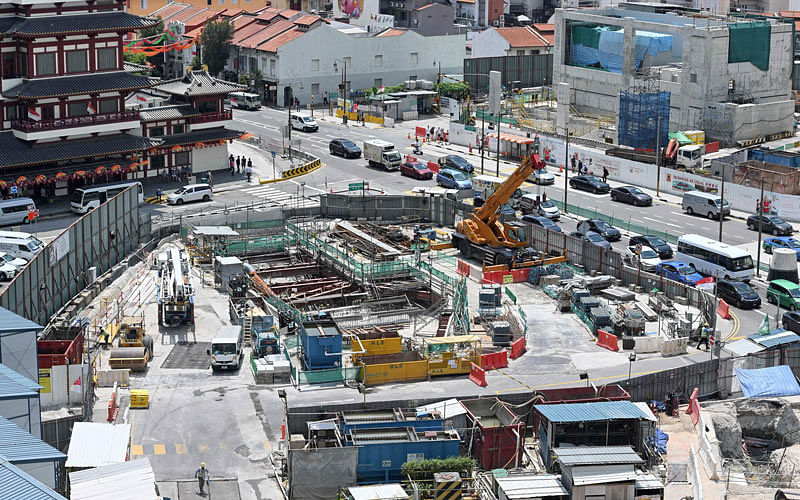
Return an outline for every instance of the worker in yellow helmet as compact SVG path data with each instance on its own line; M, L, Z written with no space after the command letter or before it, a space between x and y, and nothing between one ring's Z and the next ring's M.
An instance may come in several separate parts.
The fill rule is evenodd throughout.
M198 484L201 496L203 494L204 486L208 481L209 473L208 469L206 469L206 465L204 462L200 464L200 468L196 470L195 476L198 480Z

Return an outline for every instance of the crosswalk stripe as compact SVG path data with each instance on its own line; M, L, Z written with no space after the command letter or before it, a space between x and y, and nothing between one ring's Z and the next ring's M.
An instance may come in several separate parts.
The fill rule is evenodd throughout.
M175 449L177 454L185 454L187 450L187 448L185 444L181 444L177 443L175 445Z
M166 449L164 444L156 444L153 446L154 450L154 454L157 455L163 455L166 453Z
M131 454L139 456L139 455L143 455L143 446L141 445L132 445L131 448Z

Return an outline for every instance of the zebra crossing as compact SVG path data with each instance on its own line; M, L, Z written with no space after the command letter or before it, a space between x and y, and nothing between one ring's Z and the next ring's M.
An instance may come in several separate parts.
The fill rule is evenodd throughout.
M264 207L254 209L254 211L259 212L263 211L270 207L282 206L288 208L301 208L319 206L319 198L302 198L302 193L298 194L288 193L280 190L270 185L261 185L256 187L244 189L243 192L264 202Z

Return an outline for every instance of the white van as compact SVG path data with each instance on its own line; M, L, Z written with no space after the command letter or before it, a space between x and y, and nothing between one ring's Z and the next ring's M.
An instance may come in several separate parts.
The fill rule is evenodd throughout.
M305 132L310 131L318 131L319 126L313 117L309 116L296 114L292 114L290 120L291 125L293 129L300 130Z
M0 237L0 252L4 252L12 257L25 259L29 261L44 248L40 241L34 238L25 239Z
M180 205L186 202L203 201L210 201L212 197L213 191L212 187L208 184L190 184L182 187L167 196L167 203L171 205Z
M242 326L237 326L224 325L218 330L211 344L211 348L206 351L211 357L211 366L214 371L221 369L233 368L237 369L241 367L244 355L243 350L244 344Z
M23 224L28 222L28 211L36 210L35 202L30 198L23 198L10 199L0 200L0 225Z
M231 92L229 95L230 106L241 109L252 110L257 110L261 108L261 100L260 95L246 92Z
M730 214L730 204L726 199L724 203L719 195L695 190L686 192L683 196L682 205L682 209L690 215L695 214L706 216L710 219L718 218L720 215L720 209L722 209L723 217Z
M37 251L42 249L45 244L40 240L30 233L18 231L12 231L0 230L0 238L9 238L25 240L29 240L33 241L38 248Z

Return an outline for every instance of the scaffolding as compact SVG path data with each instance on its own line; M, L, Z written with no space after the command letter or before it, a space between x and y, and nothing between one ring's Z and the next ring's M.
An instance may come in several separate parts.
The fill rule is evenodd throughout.
M661 135L660 145L664 147L668 141L670 106L670 92L663 91L655 92L638 92L620 91L618 140L619 144L636 148L655 150L658 145L657 140L659 129L657 119L661 118L660 136Z

